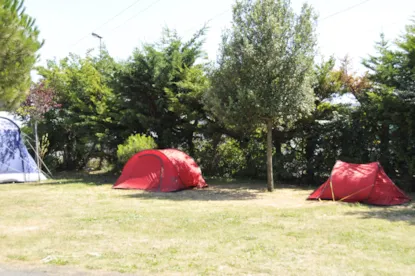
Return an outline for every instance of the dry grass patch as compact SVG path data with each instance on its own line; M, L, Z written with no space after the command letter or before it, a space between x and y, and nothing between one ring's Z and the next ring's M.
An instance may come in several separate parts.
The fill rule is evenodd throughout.
M43 185L31 184L0 185L0 263L54 267L75 267L82 269L165 275L186 274L224 275L229 274L250 275L296 275L301 274L324 275L331 274L354 275L413 275L415 268L415 205L386 208L377 208L354 204L345 204L329 202L311 202L304 200L311 191L292 187L282 188L271 194L266 192L262 183L248 183L216 184L205 190L191 190L167 194L112 190L109 184L114 180L95 177L86 179L80 177L63 179Z

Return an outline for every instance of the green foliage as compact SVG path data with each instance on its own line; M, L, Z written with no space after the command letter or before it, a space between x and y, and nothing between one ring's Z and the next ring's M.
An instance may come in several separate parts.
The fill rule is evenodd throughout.
M211 110L224 124L250 132L261 126L267 126L268 190L273 191L272 166L272 138L271 134L273 125L280 125L291 126L296 121L311 112L314 104L313 87L313 61L315 54L315 16L311 6L303 5L300 15L296 15L290 5L290 1L286 0L277 1L273 0L245 0L236 2L233 12L233 24L231 30L224 34L219 59L219 67L212 73L212 86L206 96L206 103Z
M39 41L39 31L35 25L35 20L26 14L23 6L24 0L0 0L0 110L10 110L16 108L25 98L29 90L30 84L30 73L37 59L36 53L41 47L43 42Z
M219 145L217 151L218 157L218 171L221 176L227 177L231 177L235 176L246 168L246 159L244 151L240 148L239 144L235 139L229 138Z
M342 87L341 78L341 72L334 70L335 63L335 59L332 57L327 61L322 60L321 64L316 64L314 72L316 81L314 85L314 93L317 99L317 105L321 103L325 100L331 99L333 95L341 91L341 85ZM317 106L317 110L319 107Z
M212 75L212 87L207 96L207 102L215 114L229 124L254 127L265 124L267 120L271 120L279 124L293 121L310 112L314 101L312 90L313 79L312 74L315 41L315 17L311 7L304 5L300 14L296 15L290 6L290 2L270 0L260 1L237 1L234 10L234 15L232 29L224 34L219 61L219 68Z
M395 66L397 62L395 53L389 49L389 42L385 38L384 34L381 34L380 41L375 44L376 55L369 55L369 58L363 60L363 65L371 71L370 79L377 83L381 83L390 86L396 86L400 82L394 78L399 75L398 70Z
M119 97L118 108L122 111L120 121L129 133L137 132L142 133L155 133L158 145L162 147L171 147L181 145L185 145L191 155L194 149L193 141L195 132L200 128L200 124L205 116L201 100L202 94L208 86L207 78L204 73L204 65L199 62L203 57L202 49L205 28L195 34L193 38L185 43L177 34L167 29L164 33L160 43L153 45L144 45L143 49L137 49L117 76L119 82L115 88Z
M266 179L266 146L264 142L265 136L263 129L259 128L251 135L250 135L249 139L243 139L241 143L241 147L244 151L246 158L247 165L246 169L242 172L244 176L251 178L255 178ZM279 173L275 173L277 177Z
M247 167L246 155L246 151L242 149L238 141L229 137L224 136L211 139L195 140L195 156L204 173L211 176L224 177L233 177L242 175Z
M62 152L64 161L63 167L70 170L83 168L90 158L105 154L112 155L116 150L109 150L105 145L118 138L113 131L117 114L114 109L115 96L101 73L92 59L88 57L84 59L71 55L70 57L62 60L58 63L49 61L46 68L39 68L39 72L47 85L53 88L56 94L57 100L62 106L58 109L53 109L45 114L45 118L40 127L42 133L48 133L51 146L49 150L51 154Z
M406 189L414 189L413 183L415 175L415 147L414 138L415 122L414 118L415 96L415 20L406 29L406 33L395 43L393 51L388 43L381 34L381 41L377 43L375 47L377 51L376 55L372 55L364 61L364 65L371 70L369 77L374 83L374 88L368 91L366 99L362 106L362 116L366 117L372 122L367 129L371 131L377 154L381 160L389 174L399 179L399 184Z
M314 65L315 18L311 8L305 4L299 14L294 13L288 0L242 0L235 3L232 28L224 34L217 66L208 67L203 49L205 27L188 40L184 41L173 31L166 29L160 41L137 48L129 59L118 64L105 50L99 58L88 56L84 58L72 55L58 62L48 62L47 66L39 69L43 86L37 86L43 120L39 126L39 132L48 135L42 148L47 166L67 170L84 168L88 162L95 169L107 164L121 166L135 153L145 148L172 147L183 149L197 160L205 175L224 177L269 178L274 175L282 182L321 184L328 176L337 159L357 163L380 161L391 178L402 188L413 189L415 169L415 26L409 25L405 34L395 43L390 43L383 38L375 46L377 52L364 61L368 74L358 75L351 72L349 58L342 59L338 69L334 57ZM331 100L341 94L353 95L359 104L333 104ZM50 105L49 99L55 100L62 106ZM20 96L13 92L17 96L7 103L18 102ZM0 18L0 22L15 18L6 16ZM28 97L28 106L33 107L34 100ZM14 1L0 1L4 10L5 5ZM0 89L5 82L0 77ZM7 52L0 48L0 56ZM272 162L273 174L269 174ZM0 28L8 29L5 23Z
M124 166L127 161L134 155L140 151L148 149L152 149L157 148L157 145L152 137L144 135L138 134L128 137L128 139L122 144L118 145L117 152L117 160L118 164L120 167Z

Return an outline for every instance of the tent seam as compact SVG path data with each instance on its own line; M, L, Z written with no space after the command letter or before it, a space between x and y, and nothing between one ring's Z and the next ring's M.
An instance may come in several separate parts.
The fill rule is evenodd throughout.
M367 197L367 198L362 202L367 203L369 198L370 198L370 196L372 193L375 186L376 182L381 166L379 162L377 162L377 166L376 175L374 181L372 185L372 188L369 193Z
M179 178L181 182L183 182L180 177L180 173L176 165L170 158L170 157L161 151L158 151L162 154L168 159L174 168L176 172L177 176L177 178L178 180ZM176 183L175 183L177 186L177 181L176 179ZM177 151L179 151L178 149Z

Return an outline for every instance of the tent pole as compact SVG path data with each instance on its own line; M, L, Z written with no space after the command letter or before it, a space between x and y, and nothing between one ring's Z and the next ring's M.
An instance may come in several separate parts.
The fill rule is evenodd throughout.
M48 176L52 179L53 179L53 175L49 168L47 166L42 159L43 158L39 158L40 161L43 167L45 167L48 173ZM27 141L27 143L34 152L35 152L35 150L33 146L30 142L31 141ZM46 175L46 171L45 173L42 169L42 173L43 171Z
M38 182L40 182L41 177L40 175L41 171L39 157L39 142L38 135L37 122L36 120L34 124L35 136L35 151L36 161L38 169Z

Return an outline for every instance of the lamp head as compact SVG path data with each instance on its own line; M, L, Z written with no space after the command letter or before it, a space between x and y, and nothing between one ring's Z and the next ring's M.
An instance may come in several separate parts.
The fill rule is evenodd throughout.
M92 33L92 36L94 36L100 39L102 39L102 37L95 33Z

